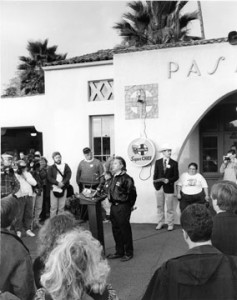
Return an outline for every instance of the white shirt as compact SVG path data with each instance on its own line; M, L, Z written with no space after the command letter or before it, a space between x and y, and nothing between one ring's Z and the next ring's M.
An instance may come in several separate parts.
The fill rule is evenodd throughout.
M57 170L57 174L56 179L58 182L62 182L63 180L63 179L62 175L64 175L65 164L63 163L61 164L55 164L58 170L63 174L61 175ZM62 192L63 190L59 187L57 185L53 185L53 191L58 192Z
M23 175L15 174L20 184L20 189L15 195L18 197L31 196L33 195L33 191L32 186L36 186L37 184L36 180L33 177L30 172L24 172L24 178Z
M205 179L201 174L197 173L195 175L191 175L187 172L186 172L181 175L177 184L182 187L182 191L184 194L191 195L197 194L201 192L203 188L207 188L208 187L207 183Z

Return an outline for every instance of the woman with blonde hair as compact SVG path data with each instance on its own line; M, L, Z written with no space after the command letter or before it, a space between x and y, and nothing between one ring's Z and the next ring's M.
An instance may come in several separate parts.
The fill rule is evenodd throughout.
M37 289L42 287L40 282L40 278L41 274L44 270L45 266L45 262L51 252L55 246L56 242L60 235L72 230L78 226L74 217L70 212L64 212L53 217L47 220L39 232L38 239L38 256L35 260L33 266L34 276Z
M54 300L83 300L87 299L118 300L115 292L107 283L106 284L110 269L107 260L102 257L102 247L98 241L94 239L89 231L82 231L74 229L58 238L56 247L53 249L48 258L45 265L45 270L41 278L41 283Z

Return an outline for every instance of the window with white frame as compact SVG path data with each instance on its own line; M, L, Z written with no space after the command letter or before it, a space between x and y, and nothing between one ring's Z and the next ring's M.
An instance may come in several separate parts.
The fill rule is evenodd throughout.
M94 155L94 157L98 159L103 162L105 162L108 158L114 154L114 118L113 114L108 116L91 116L90 118L91 134L91 143Z

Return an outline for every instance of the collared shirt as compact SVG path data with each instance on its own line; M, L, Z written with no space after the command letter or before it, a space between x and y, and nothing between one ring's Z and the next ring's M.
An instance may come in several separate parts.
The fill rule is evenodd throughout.
M169 164L169 160L171 159L163 157L163 163L166 162L166 165Z
M11 174L3 173L5 174L1 174L1 195L2 197L5 196L12 194L14 195L14 194L18 192L20 188L20 184L15 175L16 174Z

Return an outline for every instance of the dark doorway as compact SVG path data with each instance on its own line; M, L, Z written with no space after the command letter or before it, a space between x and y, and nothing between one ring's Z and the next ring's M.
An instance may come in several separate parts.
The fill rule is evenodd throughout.
M200 123L200 143L201 149L200 154L200 170L203 174L207 180L210 186L219 179L222 179L222 176L219 171L221 165L223 161L223 156L227 154L227 152L233 145L237 146L237 94L236 92L230 95L229 95L210 110L203 118Z
M30 126L32 127L15 127L1 128L1 153L6 153L6 152L12 155L19 155L20 152L24 152L22 153L27 154L30 152L30 149L34 149L36 151L40 151L42 155L43 150L42 133L37 131L34 126Z

